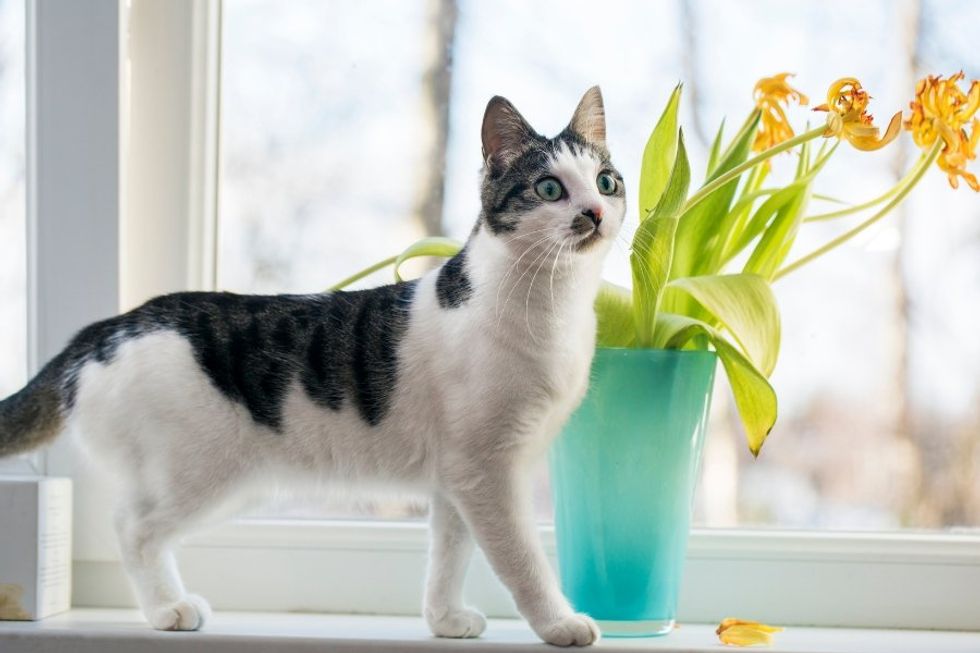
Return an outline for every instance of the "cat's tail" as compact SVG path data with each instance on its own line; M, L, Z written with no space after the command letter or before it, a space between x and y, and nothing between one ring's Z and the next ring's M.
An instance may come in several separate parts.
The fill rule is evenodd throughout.
M21 390L0 402L0 458L32 450L54 439L62 431L64 416L62 396L63 356L59 356L53 360Z

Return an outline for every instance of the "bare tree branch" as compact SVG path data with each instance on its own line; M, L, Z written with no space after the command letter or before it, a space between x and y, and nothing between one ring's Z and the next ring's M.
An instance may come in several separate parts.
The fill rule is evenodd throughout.
M426 37L428 60L422 83L425 120L427 124L426 162L420 173L419 192L415 205L415 214L426 235L443 235L442 219L445 189L445 174L449 129L449 106L452 78L453 53L458 15L457 0L429 0L429 23Z
M910 504L903 507L903 519L909 522L924 525L923 520L934 520L938 515L925 508L927 487L926 470L924 466L921 443L917 441L911 382L911 350L914 345L910 326L914 309L905 264L908 258L907 209L904 203L896 207L893 221L899 233L899 241L890 263L891 286L893 290L894 308L893 333L895 368L895 435L897 439L910 445L909 450L914 452L912 476L906 489ZM902 11L898 12L899 27L906 56L903 69L904 87L913 88L918 74L923 23L921 0L907 0ZM908 146L903 138L894 146L891 164L892 174L896 182L902 177L909 160Z
M707 148L713 135L708 134L705 129L702 113L700 62L701 48L698 47L696 36L698 28L697 10L694 5L693 0L679 0L680 28L684 46L681 60L686 90L692 109L692 114L694 134L702 146Z

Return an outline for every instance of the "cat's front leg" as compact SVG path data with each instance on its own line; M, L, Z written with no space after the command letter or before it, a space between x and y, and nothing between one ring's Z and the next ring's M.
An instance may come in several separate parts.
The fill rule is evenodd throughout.
M424 610L425 617L433 634L440 637L464 638L477 637L486 629L486 619L478 611L465 607L463 603L463 585L467 568L474 548L473 538L455 507L439 492L432 497L430 509L430 532L431 544Z
M480 471L470 470L472 475L453 487L452 498L485 554L496 574L510 591L520 612L532 628L546 643L562 646L588 646L599 639L599 629L589 616L575 613L563 595L546 557L537 532L525 475L515 468L502 469L497 465L485 464Z

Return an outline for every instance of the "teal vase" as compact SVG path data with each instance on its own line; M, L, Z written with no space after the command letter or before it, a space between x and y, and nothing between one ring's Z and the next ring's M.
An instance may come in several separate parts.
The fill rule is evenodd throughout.
M562 588L576 610L592 615L606 636L646 636L666 634L673 628L690 524L692 504L710 403L716 360L714 352L599 348L595 355L588 394L552 447L550 458L559 567Z

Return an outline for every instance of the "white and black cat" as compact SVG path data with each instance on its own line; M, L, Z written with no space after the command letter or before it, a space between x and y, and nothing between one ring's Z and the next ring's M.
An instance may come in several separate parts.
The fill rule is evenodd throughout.
M192 630L202 626L209 611L205 600L185 592L171 550L177 536L204 520L239 490L262 482L305 477L317 483L394 487L431 496L431 557L423 611L434 635L475 638L486 628L483 615L463 605L463 578L476 541L533 629L545 641L559 645L589 645L599 637L590 617L574 613L560 590L537 537L528 492L530 464L543 453L585 393L595 342L596 320L593 309L603 259L622 224L625 206L623 181L606 151L603 101L597 87L586 92L568 127L553 139L537 134L507 99L495 97L488 104L483 123L482 213L464 249L440 268L417 280L368 290L311 295L255 296L202 292L163 295L126 314L88 326L21 391L0 403L0 456L32 449L67 430L123 484L116 522L123 560L148 621L157 629Z

